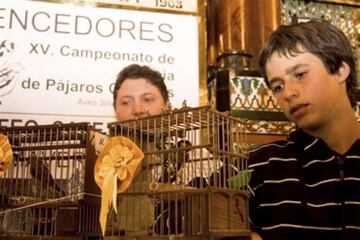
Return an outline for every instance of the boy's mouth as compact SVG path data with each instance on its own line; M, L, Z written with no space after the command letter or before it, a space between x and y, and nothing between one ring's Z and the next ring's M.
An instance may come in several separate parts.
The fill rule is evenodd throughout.
M309 105L307 104L299 104L297 105L296 105L290 108L290 114L293 114L299 111L300 110L301 110L307 107Z

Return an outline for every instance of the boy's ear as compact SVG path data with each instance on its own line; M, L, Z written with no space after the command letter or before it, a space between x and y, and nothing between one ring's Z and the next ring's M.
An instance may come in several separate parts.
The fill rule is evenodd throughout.
M344 62L342 62L342 64L339 69L338 74L339 77L338 80L339 83L343 82L347 82L346 81L350 74L350 68L348 64Z

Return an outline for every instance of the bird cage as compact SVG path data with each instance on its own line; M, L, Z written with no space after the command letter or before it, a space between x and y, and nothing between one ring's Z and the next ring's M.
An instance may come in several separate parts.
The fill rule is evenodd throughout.
M245 121L227 115L216 111L207 106L192 108L185 106L180 109L165 111L158 115L142 117L138 119L112 123L108 124L110 136L123 136L132 140L144 152L144 158L129 188L123 193L118 193L117 213L111 212L108 217L106 232L106 236L138 237L135 239L156 239L161 238L188 239L233 237L246 239L250 236L248 217L248 199L247 182L249 178L249 171L247 165Z
M0 128L0 132L8 137L13 153L13 160L11 166L0 179L0 238L4 237L8 239L15 238L20 236L29 238L40 237L64 236L71 235L72 237L86 235L99 234L98 220L99 206L99 192L93 179L93 168L96 157L94 148L90 145L90 126L86 123L72 123L70 124L48 125L21 127L6 127Z

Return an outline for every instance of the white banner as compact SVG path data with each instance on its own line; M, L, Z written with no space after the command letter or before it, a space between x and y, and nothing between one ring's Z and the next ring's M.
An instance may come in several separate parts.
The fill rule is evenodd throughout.
M191 16L140 11L84 7L65 4L12 0L0 0L0 126L17 126L41 124L51 124L55 122L94 122L98 129L106 130L106 122L115 121L114 116L112 90L114 82L119 71L128 64L135 63L142 65L148 65L162 73L170 92L170 100L173 107L180 107L184 99L190 107L199 105L198 18Z

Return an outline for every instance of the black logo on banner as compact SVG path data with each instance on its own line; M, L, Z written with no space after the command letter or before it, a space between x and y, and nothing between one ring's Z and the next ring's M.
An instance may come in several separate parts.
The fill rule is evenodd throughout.
M15 43L9 40L3 40L0 44L0 97L1 97L5 96L12 92L13 89L17 80L18 74L23 70L23 66L19 63L17 62L13 62L12 59L11 59L15 49Z

